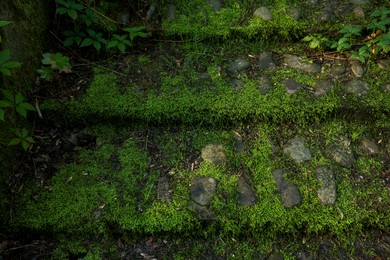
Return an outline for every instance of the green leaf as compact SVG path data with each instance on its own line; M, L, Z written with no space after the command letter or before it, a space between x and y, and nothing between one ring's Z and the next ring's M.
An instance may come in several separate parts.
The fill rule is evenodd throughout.
M21 103L17 106L23 109L28 110L35 111L35 109L33 105L29 103L25 102L23 102Z
M45 57L41 60L42 64L47 65L51 65L52 60L51 59L51 55L53 54L49 53L46 53L41 56Z
M12 21L0 21L0 27L3 27L9 25L13 23Z
M111 48L115 47L120 43L118 41L114 40L109 42L108 41L107 48Z
M29 136L25 138L26 141L30 143L35 143L35 142L32 137Z
M10 50L8 49L6 49L0 52L0 65L4 63L8 60L9 60L10 54Z
M75 38L71 37L67 37L64 41L64 46L66 47L70 46L75 42Z
M21 63L16 61L9 61L5 63L1 66L3 66L9 68L16 68L21 66Z
M15 108L17 109L15 109L18 114L25 118L26 118L27 115L27 111L22 108L18 107Z
M19 92L15 95L15 104L17 105L23 101L24 99L23 95Z
M0 120L4 121L4 110L0 109Z
M24 140L22 140L21 144L23 148L25 151L29 148L30 144Z
M100 51L101 47L101 43L97 41L96 40L93 44L93 45L98 52Z
M311 36L307 36L302 39L304 41L311 41L312 39L312 37Z
M133 46L133 43L132 42L128 40L124 40L123 43L128 46Z
M15 138L11 139L11 140L8 145L8 146L17 145L21 142L21 139L19 138Z
M319 46L320 42L316 39L312 41L311 41L309 45L309 47L313 49Z
M28 132L26 128L24 127L21 132L22 133L22 137L24 138L28 136Z
M14 106L13 102L6 100L0 100L0 106L1 108L12 107Z
M119 43L118 46L118 48L121 52L123 55L125 53L125 49L126 49L125 45L123 43Z
M10 70L8 68L4 67L0 67L0 72L5 75L8 76L12 75L11 74Z
M81 43L80 47L84 47L92 45L94 42L94 40L90 38L85 38Z
M3 89L1 89L2 94L10 101L12 102L13 105L14 103L14 96L10 91Z
M72 10L68 10L67 12L70 17L74 20L76 20L78 15L77 16L77 12L76 11L71 9Z

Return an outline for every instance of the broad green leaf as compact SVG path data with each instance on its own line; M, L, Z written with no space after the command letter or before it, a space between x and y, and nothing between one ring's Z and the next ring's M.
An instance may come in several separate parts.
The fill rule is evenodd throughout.
M11 101L13 105L14 102L14 96L10 91L3 89L1 89L2 94L10 101Z
M76 11L71 9L72 10L68 10L67 12L70 17L74 20L78 19L77 18L77 12Z
M0 72L5 75L8 76L12 75L11 74L10 70L8 68L4 67L0 67Z
M81 43L80 47L84 47L92 45L94 42L94 40L90 38L85 38Z
M15 109L18 114L25 118L26 118L27 114L27 111L24 109L19 107L15 107L17 108Z
M133 46L133 43L132 42L128 40L125 40L122 42L128 46Z
M25 138L26 141L30 143L35 143L35 142L32 137L29 136Z
M123 43L119 43L118 46L118 48L121 52L123 55L125 53L125 49L126 49L125 45Z
M114 40L109 42L108 41L107 48L111 48L115 47L120 43L118 41Z
M33 105L29 103L25 102L23 102L21 103L17 106L23 109L28 110L35 111L35 109Z
M64 46L66 47L70 46L75 42L75 38L71 37L67 37L64 41Z
M314 48L318 47L320 42L318 40L314 40L310 42L309 46L310 48Z
M1 108L12 107L14 106L13 102L6 100L0 100L0 106Z
M21 144L23 148L25 151L29 148L30 144L24 140L22 140Z
M0 120L4 121L4 110L0 109Z
M58 7L56 11L58 14L62 14L60 15L67 13L68 11L68 9L61 7L59 9Z
M100 52L101 47L101 43L100 43L97 41L96 40L93 44L93 45L98 52Z
M312 37L311 36L307 36L302 39L304 41L311 41Z
M22 137L24 138L28 136L28 132L26 128L23 128L21 132L22 133Z
M8 61L1 66L3 66L9 68L16 68L21 66L21 63L16 61Z
M9 25L13 23L12 21L0 21L0 27L3 27Z
M42 64L47 65L51 65L52 61L51 56L53 54L49 53L46 53L41 56L45 57L41 60Z
M19 138L15 138L11 139L11 140L8 145L8 146L17 145L21 142L21 139Z
M8 60L9 60L10 54L10 50L8 49L6 49L0 52L0 65L4 63Z
M19 92L15 95L15 104L17 105L23 101L24 99L23 95Z

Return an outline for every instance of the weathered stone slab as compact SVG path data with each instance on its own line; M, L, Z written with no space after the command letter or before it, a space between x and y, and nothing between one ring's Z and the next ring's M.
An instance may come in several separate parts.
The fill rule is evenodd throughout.
M302 86L301 84L297 82L293 79L289 78L287 78L283 80L283 84L285 85L285 88L288 94L293 94L299 90Z
M258 8L257 8L254 13L254 17L260 18L266 21L268 21L272 20L272 13L267 7L263 6L262 6Z
M316 178L319 183L320 187L317 192L318 197L321 202L322 203L327 205L334 204L336 200L337 195L336 192L336 184L335 180L334 175L331 169L324 167L319 167L315 170L316 174Z
M210 163L217 164L222 164L222 165L226 164L226 157L224 149L222 144L216 143L214 144L210 144L204 147L201 152L201 157L206 161Z
M269 77L264 75L265 76L261 76L258 80L258 89L261 94L264 95L268 93L272 87L272 82Z
M217 183L215 179L211 177L203 177L197 176L194 180L191 185L191 197L193 201L202 206L210 205L209 204L216 190Z
M157 196L158 200L167 201L171 201L171 195L169 191L169 182L167 177L163 176L158 178L158 184L157 188L158 194Z
M308 62L303 60L299 57L295 55L285 54L283 57L284 64L288 66L289 67L300 70L305 72L312 73L320 73L321 71L321 67L319 64L311 63Z
M295 161L298 163L302 163L302 162L310 160L312 158L311 151L305 145L305 141L301 139L297 138L295 138L290 140L283 150L284 153L289 156Z
M341 136L338 141L332 143L330 147L328 152L333 160L340 165L347 168L351 167L355 160L351 146L351 142L348 138Z
M259 58L258 67L261 69L275 69L276 67L272 59L272 57L271 53L267 52L264 52L260 54Z
M329 92L333 87L334 85L332 81L328 80L317 80L316 83L314 93L315 96L318 97L322 96Z
M283 205L288 208L295 206L300 204L302 200L301 197L299 190L296 185L290 182L284 178L284 176L287 172L287 170L283 169L278 169L273 172L273 175L275 179L277 187L277 191L278 191L281 197Z
M358 96L361 96L365 94L369 91L368 84L367 82L357 79L353 79L347 83L344 89L345 89L345 92L350 94L354 94Z
M239 205L252 206L255 204L256 198L255 194L250 186L245 180L244 178L240 176L238 179L238 203Z
M244 71L250 68L251 66L251 62L246 59L242 58L238 58L234 60L233 60L230 65L228 69L229 72L237 72Z
M369 155L371 155L378 154L380 151L377 145L374 141L367 139L363 139L362 141L361 148L363 152Z

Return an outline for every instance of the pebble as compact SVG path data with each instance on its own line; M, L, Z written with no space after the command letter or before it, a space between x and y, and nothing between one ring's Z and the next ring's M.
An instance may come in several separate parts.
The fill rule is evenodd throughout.
M258 8L257 8L254 13L254 17L260 18L266 21L268 21L272 20L272 13L267 7L263 6L262 6Z
M218 143L213 143L215 144L210 144L204 147L201 152L201 157L207 162L215 164L225 165L226 163L226 157L223 145Z
M319 199L322 204L330 205L335 203L337 195L336 194L336 184L334 176L332 170L326 167L319 167L315 170L316 174L316 178L319 183L320 187L317 192L317 193Z
M363 67L360 62L352 62L351 67L351 69L354 75L359 78L363 77L364 73L364 71Z
M205 177L197 176L194 180L191 185L191 197L193 201L202 206L204 206L209 205L212 198L216 190L217 183L215 179L211 177Z

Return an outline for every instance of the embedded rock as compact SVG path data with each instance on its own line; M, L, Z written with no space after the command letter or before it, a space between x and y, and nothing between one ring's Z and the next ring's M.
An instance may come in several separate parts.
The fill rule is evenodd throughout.
M345 137L340 137L338 141L339 142L332 142L334 143L330 146L329 153L331 158L337 163L342 166L347 168L351 167L354 162L355 158L354 157L349 139Z
M171 201L171 195L169 191L169 185L168 178L164 176L160 177L159 177L158 181L157 190L158 192L157 196L158 200L167 201Z
M241 205L252 206L255 204L256 198L254 193L252 189L248 183L246 182L244 178L240 176L238 179L238 204Z
M260 18L266 21L268 21L272 20L272 14L270 10L267 7L263 6L258 8L257 8L254 13L254 17Z
M202 206L210 205L209 204L216 190L217 183L215 179L211 177L203 177L197 176L193 182L192 181L191 190L191 197L193 201Z
M369 88L368 87L368 83L364 81L357 79L353 79L347 83L345 87L345 89L346 93L353 94L358 95L356 96L361 96L368 92Z
M383 86L384 90L388 92L390 92L390 84L387 84Z
M229 69L227 70L230 72L237 72L244 71L250 68L251 67L251 63L247 60L243 58L237 58L237 59L233 61L230 65Z
M336 194L336 184L333 172L329 169L325 167L319 167L315 170L316 174L316 178L319 183L320 187L317 193L319 199L323 204L330 205L335 203L337 195Z
M170 21L175 19L176 15L176 6L173 4L171 3L167 5L168 9L167 16L167 20Z
M357 77L359 78L363 77L364 71L364 70L360 62L353 62L351 65L351 69L353 74Z
M342 63L338 62L337 62L333 65L332 66L330 70L330 76L333 77L338 77L344 74L346 70L344 65Z
M244 144L241 137L237 135L235 137L234 151L237 153L241 153L244 152Z
M385 69L390 67L390 59L382 59L384 60L379 60L377 63L378 67L382 68L380 69Z
M210 144L204 147L201 152L201 156L203 159L204 160L210 163L217 164L222 164L222 165L226 164L226 157L224 149L222 144L216 143L214 144Z
M330 91L333 87L334 86L332 81L328 80L317 80L316 82L314 94L317 97L319 97L325 94Z
M378 154L380 151L376 143L371 140L365 139L362 142L361 147L362 151L367 154L370 155Z
M360 6L358 6L353 9L353 15L357 18L362 19L366 18L365 17L364 9Z
M285 88L288 94L293 94L299 90L302 86L302 85L298 83L293 79L288 78L283 80L283 84L285 85Z
M258 84L258 89L261 94L263 95L267 94L270 90L272 86L272 83L269 77L267 76L261 76L258 80L259 86Z
M211 7L215 12L219 12L220 11L222 6L221 1L217 0L208 0L208 2Z
M261 69L275 69L276 67L272 59L272 55L268 52L264 52L260 54L259 58L258 67Z
M242 80L238 79L233 79L232 84L233 88L237 91L241 90L244 86L244 82Z
M301 18L301 10L298 8L292 8L288 10L288 13L291 18L297 21L298 20Z
M321 71L321 67L319 64L311 63L304 61L299 57L295 55L285 54L283 57L284 64L289 67L300 70L305 72L312 73L320 73Z
M304 140L297 138L296 138L289 140L289 141L287 145L283 150L284 153L289 156L295 161L298 163L302 163L302 162L310 160L312 157L310 150L303 144L305 144Z
M284 178L284 176L287 172L286 170L282 169L278 169L273 172L274 179L276 180L277 190L281 196L282 202L285 207L289 208L300 204L302 200L301 197L299 190L296 185L290 182Z

